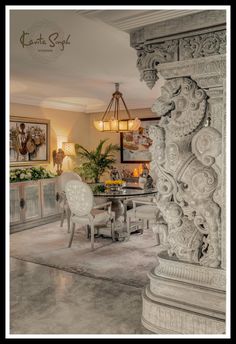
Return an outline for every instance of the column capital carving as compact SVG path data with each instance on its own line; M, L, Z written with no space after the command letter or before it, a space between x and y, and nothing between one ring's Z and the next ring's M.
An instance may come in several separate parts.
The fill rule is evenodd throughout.
M177 19L150 25L134 30L130 34L130 44L137 52L137 67L140 73L141 81L145 81L149 88L153 88L158 78L159 64L163 64L184 61L184 65L190 61L207 57L211 57L223 55L226 53L225 11L204 11L204 13L185 16L184 21ZM181 76L193 75L190 73ZM204 24L204 17L206 21Z

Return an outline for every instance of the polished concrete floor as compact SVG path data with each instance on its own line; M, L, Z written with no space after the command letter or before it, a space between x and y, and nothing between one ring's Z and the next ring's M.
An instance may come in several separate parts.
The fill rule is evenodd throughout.
M55 268L11 258L10 264L11 272L10 295L11 306L10 319L10 334L141 334L146 336L149 332L143 328L140 321L142 304L141 299L142 288L131 286L124 284L105 280L101 278L93 278L84 276L74 273L63 271Z

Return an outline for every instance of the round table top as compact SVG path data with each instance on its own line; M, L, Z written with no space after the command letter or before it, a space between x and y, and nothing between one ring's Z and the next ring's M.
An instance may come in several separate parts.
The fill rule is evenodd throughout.
M141 196L155 194L157 193L157 189L153 188L149 189L142 189L126 188L121 189L123 190L117 191L107 191L96 193L94 193L94 196L97 197L117 198L124 198L128 197Z

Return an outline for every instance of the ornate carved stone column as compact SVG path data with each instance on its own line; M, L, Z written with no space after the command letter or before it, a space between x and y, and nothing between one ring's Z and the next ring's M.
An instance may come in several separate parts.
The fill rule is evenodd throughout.
M131 44L137 51L138 57L137 66L144 81L151 89L157 81L160 73L166 80L160 96L152 106L153 112L162 117L158 126L150 128L150 136L153 140L151 170L159 192L156 205L160 210L160 220L154 229L160 236L162 245L158 252L158 265L149 273L150 283L143 292L143 303L142 322L145 327L156 333L211 334L225 333L225 153L225 125L226 117L225 104L226 48L225 11L221 11L205 11L180 18L147 26L135 31L131 32Z

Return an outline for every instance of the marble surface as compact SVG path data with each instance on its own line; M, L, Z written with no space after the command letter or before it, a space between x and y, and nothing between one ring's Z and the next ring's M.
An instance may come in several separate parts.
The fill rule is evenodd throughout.
M141 325L142 301L141 297L144 286L148 281L147 273L156 263L157 248L154 233L150 230L145 230L143 235L133 233L128 242L114 242L109 238L99 237L95 238L95 251L90 250L90 240L87 239L85 230L77 230L75 236L72 247L67 247L69 236L66 226L60 228L60 221L57 222L15 233L10 236L11 252L10 268L11 272L10 293L10 334L87 334L144 335L152 333Z
M138 288L108 281L88 277L73 273L63 271L53 268L11 258L10 265L11 270L10 299L11 308L10 317L10 334L141 334L148 333L141 324L141 296L142 288Z

